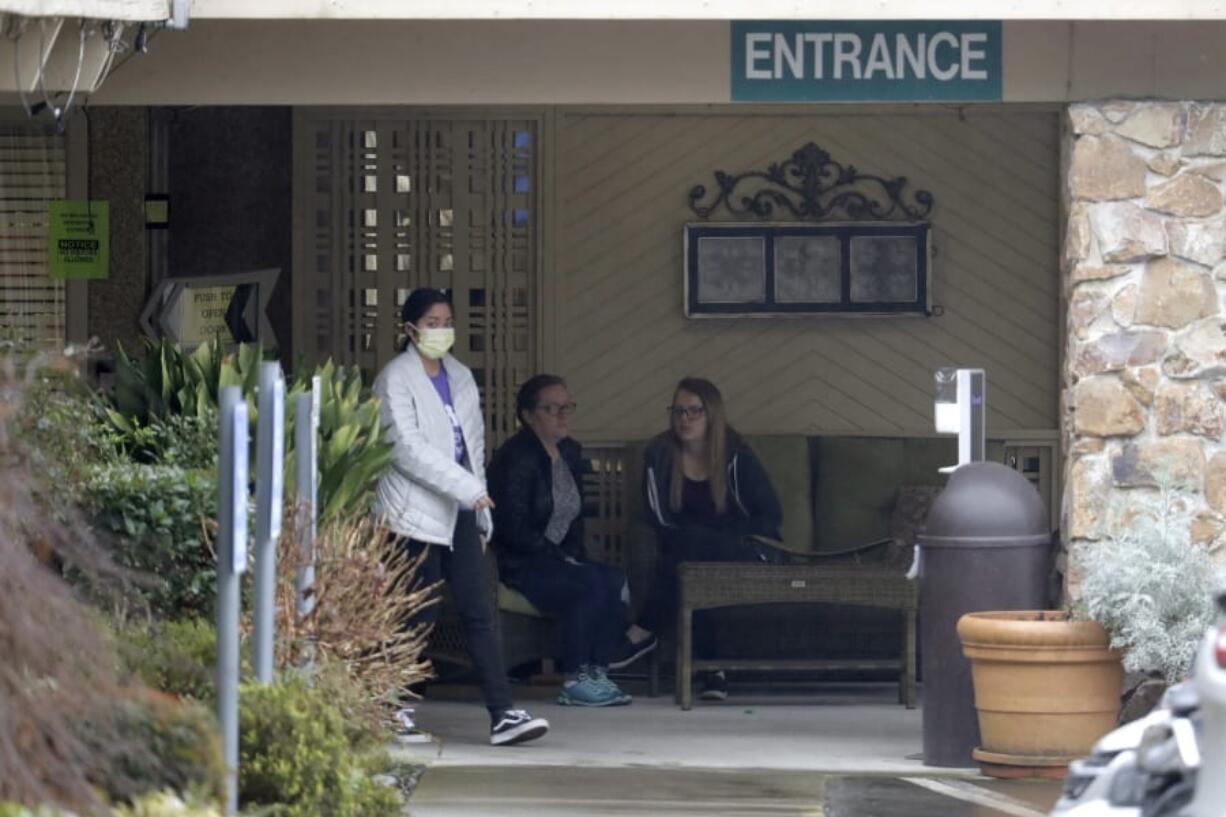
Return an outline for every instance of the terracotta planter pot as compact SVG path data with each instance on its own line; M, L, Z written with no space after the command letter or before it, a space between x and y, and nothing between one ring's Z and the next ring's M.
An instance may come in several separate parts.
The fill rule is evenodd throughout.
M1109 637L1098 623L1070 620L1069 614L1058 611L973 612L960 618L957 627L964 653L971 663L975 700L983 745L973 756L983 763L1034 767L1061 766L1088 753L1095 741L1114 728L1119 708L1123 671L1119 654L1108 647Z

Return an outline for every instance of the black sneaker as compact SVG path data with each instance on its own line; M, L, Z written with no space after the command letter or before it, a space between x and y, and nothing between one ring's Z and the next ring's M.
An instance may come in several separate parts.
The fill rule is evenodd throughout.
M505 710L495 721L491 727L490 742L494 745L511 745L525 742L539 738L548 733L549 725L545 719L532 717L525 710Z
M728 696L728 689L726 677L723 671L714 671L706 674L703 680L703 688L699 695L700 700L709 701L725 701Z
M615 670L623 669L656 649L658 645L658 638L654 634L639 642L632 642L628 639L623 639L623 643L614 659L609 663L608 668Z
M414 718L414 709L410 707L398 709L392 716L392 729L395 740L400 743L409 744L416 744L427 743L431 741L431 736L416 726Z

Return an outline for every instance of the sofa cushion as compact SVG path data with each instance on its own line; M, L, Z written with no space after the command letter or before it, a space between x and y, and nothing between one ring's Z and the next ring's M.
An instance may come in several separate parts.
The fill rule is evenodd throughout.
M502 611L540 618L548 617L536 608L520 593L499 582L497 589L498 610Z
M799 553L810 553L813 548L813 531L811 473L807 438L802 435L746 435L745 440L759 457L774 486L783 510L782 543L785 549Z
M903 437L827 436L814 438L812 446L814 482L813 505L816 548L820 551L835 551L893 536L892 520L900 486L943 487L947 477L938 470L957 461L957 439L952 437ZM1003 461L1003 448L999 442L989 441L987 455L990 460Z
M890 535L892 543L883 558L890 567L907 569L912 562L918 534L923 531L927 515L933 502L942 489L936 486L901 486L898 490L890 520Z

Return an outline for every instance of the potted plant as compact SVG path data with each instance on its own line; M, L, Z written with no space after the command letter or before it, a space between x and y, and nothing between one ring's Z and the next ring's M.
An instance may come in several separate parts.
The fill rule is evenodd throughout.
M1192 543L1188 497L1168 488L1131 496L1129 506L1113 512L1115 536L1077 548L1072 554L1081 590L1067 610L970 613L958 622L964 653L971 662L982 744L974 755L990 772L1016 768L1061 770L1072 759L1087 754L1095 740L1116 726L1125 671L1158 675L1170 683L1185 673L1202 635L1213 619L1212 595L1226 580L1205 547Z

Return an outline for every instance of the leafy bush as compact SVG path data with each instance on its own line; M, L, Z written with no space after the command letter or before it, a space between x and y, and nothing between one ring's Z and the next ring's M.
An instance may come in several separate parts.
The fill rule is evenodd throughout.
M118 806L113 811L107 812L117 817L221 817L221 813L215 805L199 802L190 797L186 800L171 792L157 792L135 798L131 804ZM76 813L64 811L48 806L29 808L10 803L0 803L0 817L77 817Z
M220 802L224 794L225 770L217 724L212 711L198 702L182 701L171 696L147 690L134 690L127 696L116 700L114 709L110 713L87 714L81 725L87 741L94 741L92 729L105 719L107 728L121 736L121 745L131 748L110 751L111 758L105 775L96 783L104 789L112 802L127 802L140 795L160 791L188 792L214 802Z
M127 432L113 436L114 442L130 460L193 469L212 470L216 468L218 456L218 423L216 407L205 405L194 415L170 415L152 418L145 425L135 419L129 423Z
M93 393L69 371L43 368L33 376L25 393L18 431L23 439L33 467L44 477L39 487L49 491L52 507L75 500L89 470L99 464L116 461L115 439L104 423L101 404Z
M135 798L131 805L117 807L114 813L116 817L221 817L221 812L215 804L201 803L189 797L185 800L173 792L157 792Z
M345 719L324 690L312 687L302 678L290 678L273 685L246 684L241 688L239 798L245 804L270 806L268 813L282 817L398 817L402 806L398 793L369 779L368 771L375 759L358 754L347 736Z
M140 461L199 467L208 442L216 449L216 412L221 386L240 386L248 406L253 438L258 418L256 392L262 349L246 343L227 356L216 341L204 344L188 355L176 343L146 341L145 357L133 360L120 350L110 404L102 413L124 449ZM313 371L299 370L286 390L286 490L292 489L294 470L294 398L309 389L313 375L321 380L319 471L318 499L321 519L327 520L341 512L368 505L372 489L391 461L391 446L383 442L377 401L365 394L359 368L338 366L329 361ZM159 427L175 417L195 419L180 421L184 427Z
M143 593L152 612L170 618L209 614L215 593L215 557L206 536L207 524L216 517L216 483L214 473L169 466L122 462L98 466L89 473L83 487L83 501L99 529L111 535L113 559L121 566L150 574Z
M125 670L148 687L183 698L188 698L209 704L215 699L216 631L211 622L201 619L181 620L128 625L119 631L119 651Z
M1190 541L1190 521L1177 492L1163 488L1155 507L1145 508L1140 501L1131 502L1125 512L1128 518L1115 527L1125 532L1104 541L1081 546L1074 554L1083 577L1078 605L1080 614L1101 624L1111 636L1111 646L1124 652L1124 668L1131 672L1158 672L1171 684L1184 677L1203 635L1215 618L1214 593L1226 586L1226 573L1214 563L1207 549Z
M258 346L245 345L228 361L217 341L200 345L192 354L185 353L179 345L164 340L157 342L145 339L144 358L132 359L120 346L117 356L114 387L111 396L114 410L107 415L121 433L127 433L131 421L146 424L154 418L174 415L203 417L208 408L217 406L220 385L241 385L245 395L254 392L258 376L258 364L263 356Z
M76 817L72 813L48 806L41 806L30 808L14 803L0 803L0 817Z
M105 712L118 685L114 673L116 658L95 614L82 604L79 595L34 555L53 554L82 574L97 588L117 576L88 529L68 506L52 514L38 500L44 473L30 457L31 440L16 429L26 414L25 386L39 379L29 367L22 373L12 359L0 358L0 621L0 722L3 726L0 744L0 799L28 804L57 803L77 808L98 804L92 783L107 768L112 752L126 748L114 730L98 729L98 743L88 746L78 731L83 713Z
M317 492L320 520L326 522L359 508L368 509L374 485L391 464L392 446L382 440L382 429L378 400L364 395L360 368L337 367L330 360L314 372L321 384L318 461L319 481ZM287 406L293 407L295 396L310 389L312 375L302 372L287 396ZM291 491L295 471L291 437L286 446L286 489ZM293 435L293 411L288 409L287 434Z

